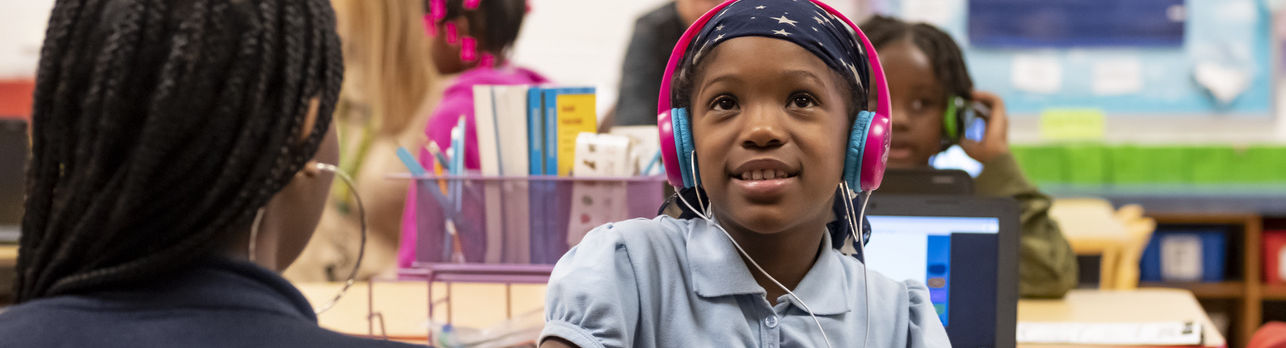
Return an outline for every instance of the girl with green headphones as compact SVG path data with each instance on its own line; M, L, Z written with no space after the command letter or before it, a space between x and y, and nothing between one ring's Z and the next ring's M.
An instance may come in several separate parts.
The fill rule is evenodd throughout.
M886 70L893 106L892 122L895 135L888 157L889 168L928 168L932 157L954 145L959 145L968 156L984 165L974 184L979 195L1011 197L1021 203L1020 294L1024 297L1060 297L1077 283L1077 268L1075 256L1056 223L1047 214L1051 200L1026 178L1010 153L1007 138L1008 121L1003 102L996 94L974 90L961 50L949 34L929 24L904 22L894 18L875 16L860 25L878 51ZM970 116L977 108L986 110L984 131L980 135L976 132L982 123Z

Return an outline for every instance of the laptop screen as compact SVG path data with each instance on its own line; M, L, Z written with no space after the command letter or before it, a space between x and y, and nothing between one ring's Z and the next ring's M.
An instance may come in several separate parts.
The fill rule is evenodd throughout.
M869 268L895 280L914 280L928 286L931 300L941 321L947 328L954 342L960 342L962 334L995 332L997 272L1000 218L988 217L911 216L873 215L868 217L872 228L872 235L866 250Z

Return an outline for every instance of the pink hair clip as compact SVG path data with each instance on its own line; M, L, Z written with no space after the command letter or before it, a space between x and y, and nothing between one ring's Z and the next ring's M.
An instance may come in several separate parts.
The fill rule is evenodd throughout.
M466 9L470 9L470 10L478 8L480 1L481 0L465 0L462 6Z
M446 22L445 24L446 38L446 42L452 45L456 44L459 39L458 34L457 28L454 22Z
M435 22L439 21L445 18L446 14L446 5L445 0L432 0L430 6L430 12L432 15Z
M483 52L479 60L479 66L486 67L494 67L497 60L495 56L489 53Z
M463 62L472 62L478 59L477 42L475 38L468 36L461 37L461 46L460 57Z

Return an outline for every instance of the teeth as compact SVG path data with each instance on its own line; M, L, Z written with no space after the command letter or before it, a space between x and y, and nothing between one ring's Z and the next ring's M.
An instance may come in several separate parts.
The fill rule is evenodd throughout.
M742 180L765 180L782 179L790 177L784 170L761 169L763 170L754 170L741 173L739 178Z

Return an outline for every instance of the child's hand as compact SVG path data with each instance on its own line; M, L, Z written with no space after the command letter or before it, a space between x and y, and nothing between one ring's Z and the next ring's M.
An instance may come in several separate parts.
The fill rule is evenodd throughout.
M969 139L961 139L960 145L970 157L984 164L996 156L1008 153L1009 149L1007 137L1008 121L1003 101L1000 97L989 92L979 91L973 91L972 100L986 105L990 110L984 137L980 143Z

